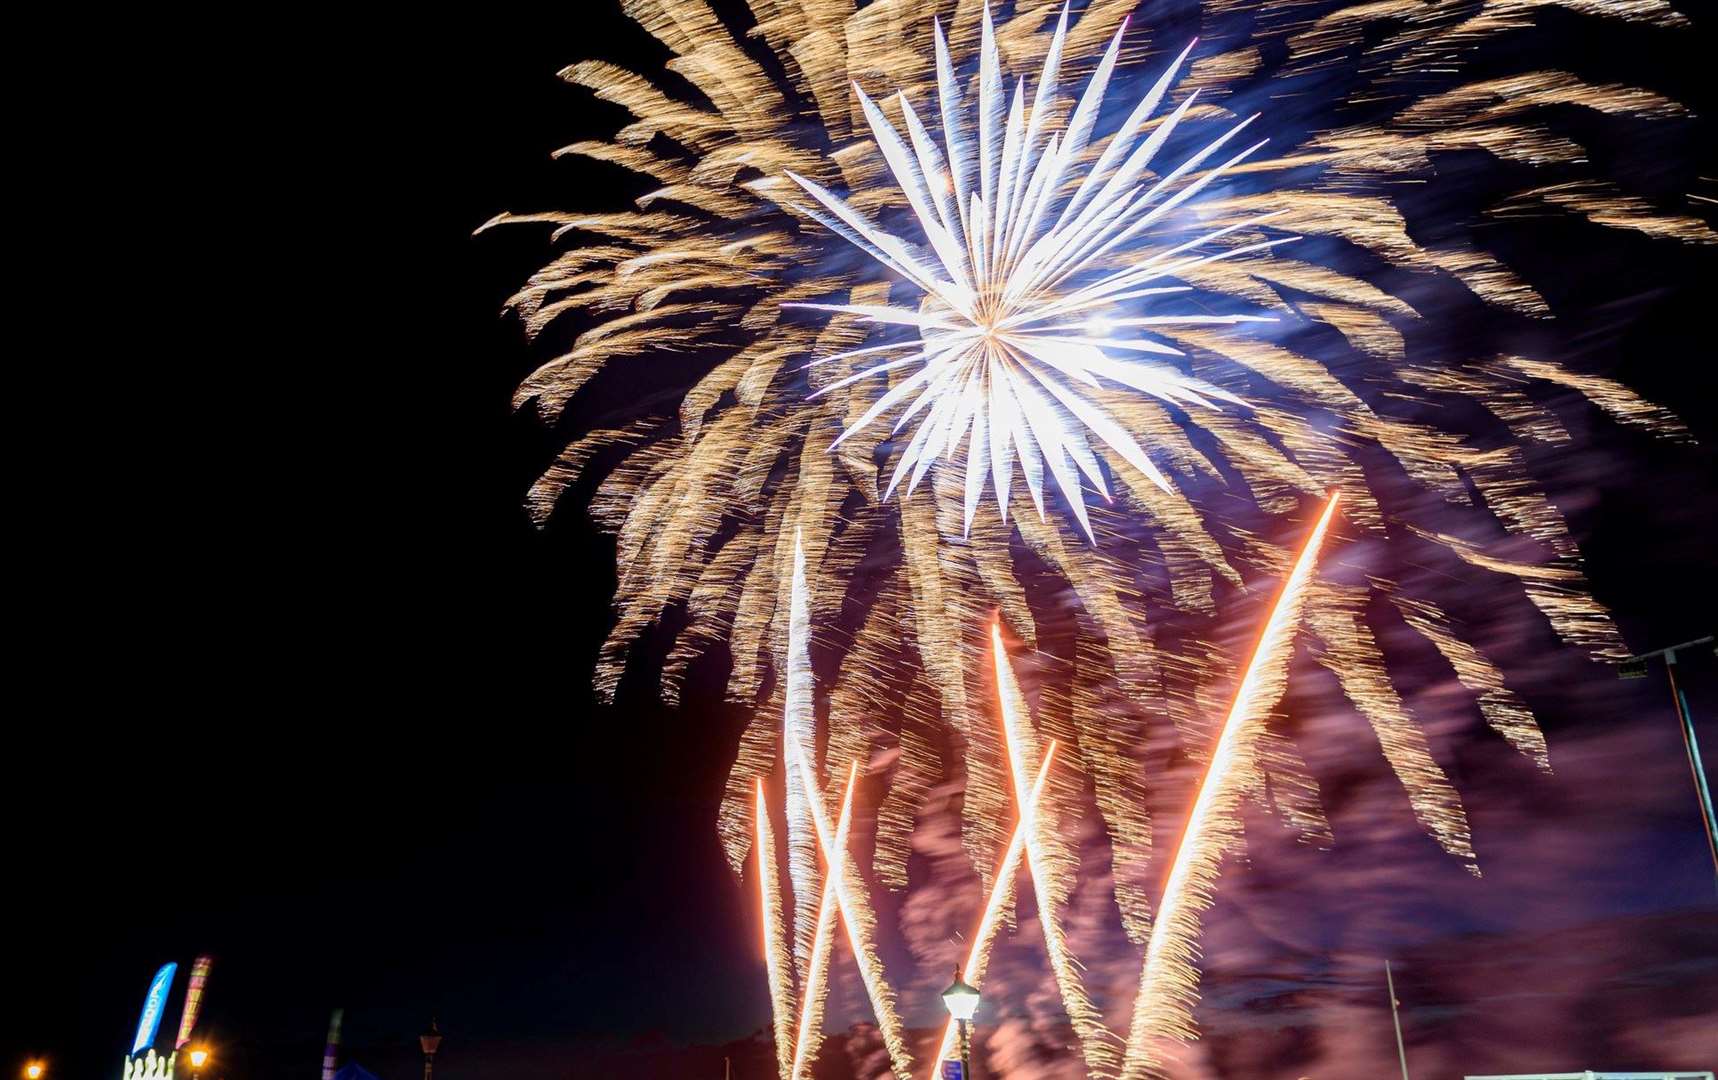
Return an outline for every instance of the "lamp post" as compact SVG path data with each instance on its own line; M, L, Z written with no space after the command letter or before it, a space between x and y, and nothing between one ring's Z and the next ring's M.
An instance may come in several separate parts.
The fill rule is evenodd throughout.
M200 1047L192 1050L189 1055L189 1060L192 1067L193 1080L201 1080L202 1070L210 1056L208 1050Z
M971 1080L971 1058L968 1025L975 1013L979 1000L979 990L965 983L957 966L954 972L954 981L941 995L946 1008L957 1023L959 1040L960 1066L959 1080Z
M40 1061L34 1061L27 1064L24 1073L26 1080L40 1080L45 1074L45 1067Z
M1619 678L1646 678L1649 660L1663 658L1689 761L1715 876L1718 882L1718 820L1715 816L1712 797L1701 758L1696 735L1685 695L1677 680L1677 653L1697 647L1711 648L1715 654L1714 636L1710 635L1667 648L1630 657L1620 663L1618 670Z
M419 1037L420 1044L424 1057L424 1080L431 1080L433 1067L433 1061L439 1047L442 1037L433 1017L428 1031Z

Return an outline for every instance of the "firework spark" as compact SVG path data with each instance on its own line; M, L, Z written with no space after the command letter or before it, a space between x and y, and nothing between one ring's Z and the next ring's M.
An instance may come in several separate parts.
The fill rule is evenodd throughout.
M1147 357L1182 357L1184 352L1145 334L1174 327L1268 321L1252 315L1130 314L1134 305L1191 288L1160 283L1219 259L1262 251L1283 241L1274 239L1200 255L1196 250L1270 217L1262 214L1115 268L1113 254L1266 144L1258 141L1186 184L1179 183L1256 119L1249 116L1159 178L1149 172L1157 155L1200 96L1195 90L1167 118L1153 119L1192 47L1182 50L1087 169L1084 159L1127 29L1118 30L1064 127L1055 132L1050 121L1068 29L1067 8L1056 24L1029 112L1023 77L1008 103L989 6L983 8L976 124L963 119L962 96L940 21L934 24L938 105L945 138L940 146L902 92L894 101L908 128L912 147L860 86L853 88L875 140L930 249L925 258L821 185L789 171L788 175L821 205L803 211L924 291L917 307L882 304L796 304L857 317L863 322L916 328L919 337L825 356L820 363L865 356L869 365L819 389L819 396L914 365L835 439L832 450L896 406L905 406L893 431L925 412L893 471L883 498L887 499L911 470L910 494L939 457L953 463L966 443L962 534L967 535L986 485L1006 521L1015 457L1035 506L1043 516L1045 468L1090 537L1081 477L1108 498L1108 486L1081 426L1166 492L1170 484L1118 417L1077 388L1114 384L1181 406L1213 407L1210 398L1239 403L1234 395ZM1077 180L1071 199L1058 196ZM872 363L878 354L905 353Z
M1137 1080L1160 1066L1155 1039L1197 1039L1192 1012L1198 996L1197 944L1200 913L1211 904L1221 860L1239 841L1238 805L1249 790L1258 786L1256 743L1266 715L1283 696L1294 636L1306 603L1320 547L1339 502L1340 494L1332 494L1308 537L1275 602L1239 682L1175 852L1147 948L1122 1071L1123 1080Z

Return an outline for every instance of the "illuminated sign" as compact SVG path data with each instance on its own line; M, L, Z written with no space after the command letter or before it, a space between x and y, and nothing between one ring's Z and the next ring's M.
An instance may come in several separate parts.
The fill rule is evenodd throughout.
M208 956L199 956L194 963L187 990L179 1032L175 1042L175 1050L181 1049L191 1040L200 1008L204 988L213 959Z
M154 1042L162 1017L167 999L178 965L171 962L164 965L156 974L150 986L131 1052L134 1055Z

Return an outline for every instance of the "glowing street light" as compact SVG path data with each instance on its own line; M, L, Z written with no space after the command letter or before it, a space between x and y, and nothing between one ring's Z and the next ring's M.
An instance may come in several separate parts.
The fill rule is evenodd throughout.
M45 1066L40 1062L29 1062L23 1072L27 1080L40 1080L45 1074Z
M189 1059L193 1072L193 1077L200 1080L201 1070L210 1057L210 1053L207 1049L199 1047L192 1050L189 1055Z
M420 1045L425 1059L424 1080L431 1080L434 1057L439 1047L442 1037L433 1017L428 1031L419 1037Z
M954 972L954 982L940 995L952 1018L956 1020L959 1032L960 1080L971 1080L970 1044L968 1026L974 1015L979 1002L979 990L965 983L957 966Z

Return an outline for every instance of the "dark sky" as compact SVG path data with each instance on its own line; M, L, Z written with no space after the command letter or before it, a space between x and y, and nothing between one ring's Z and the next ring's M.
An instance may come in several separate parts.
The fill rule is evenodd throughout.
M352 1053L392 1080L432 1011L443 1018L446 1078L575 1076L590 1046L652 1037L679 1046L741 1038L768 1016L744 899L723 868L712 821L743 714L712 704L663 709L639 666L612 708L594 703L588 677L608 616L612 550L576 512L534 531L518 502L552 443L507 400L533 359L499 303L542 257L545 237L528 230L470 237L497 210L617 204L611 175L547 160L551 148L611 130L615 119L553 76L583 56L652 63L651 44L599 2L545 10L369 15L297 9L216 17L151 11L46 33L24 126L45 168L43 200L21 209L69 223L40 275L49 285L14 392L26 557L15 562L12 714L4 759L9 988L0 1068L42 1052L68 1077L115 1077L150 975L161 962L215 952L208 1017L232 1078L309 1075L332 1007L345 1006ZM1587 357L1682 413L1706 448L1680 451L1612 430L1604 447L1631 466L1592 482L1577 513L1597 588L1639 648L1713 630L1712 531L1718 526L1711 377L1710 253L1625 245L1598 260L1567 237L1533 252ZM1575 758L1570 782L1600 785L1628 828L1595 840L1580 874L1525 847L1491 893L1467 894L1492 930L1523 895L1545 906L1517 922L1508 946L1531 953L1547 901L1534 876L1588 897L1567 911L1602 943L1606 920L1711 918L1714 902L1695 821L1629 778L1686 778L1667 697L1656 680L1584 708L1572 692L1549 698L1552 745L1601 748L1611 726L1645 733L1625 746L1651 760ZM1718 105L1709 65L1624 60L1625 73L1711 114ZM1718 757L1718 664L1690 664L1710 758ZM1418 947L1477 928L1430 902ZM1689 984L1710 997L1717 977L1708 954ZM714 660L693 676L711 700L722 676ZM1581 822L1608 819L1570 795Z

